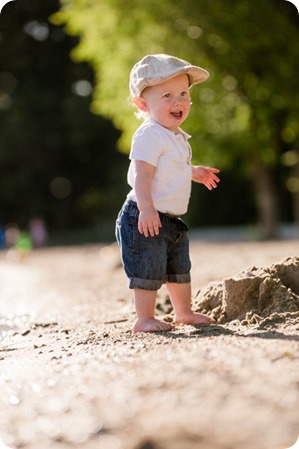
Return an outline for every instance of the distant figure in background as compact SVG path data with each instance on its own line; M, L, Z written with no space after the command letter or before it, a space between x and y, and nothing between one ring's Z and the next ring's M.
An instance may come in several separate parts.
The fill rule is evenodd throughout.
M20 229L19 225L16 223L8 223L5 228L5 243L8 250L7 255L7 259L13 262L21 262L30 252L32 248L32 244L31 237L28 231L24 231Z
M29 230L32 242L34 248L39 248L44 246L47 245L48 241L48 234L45 222L43 218L39 217L33 217L29 224Z
M8 223L5 227L5 243L7 247L11 247L15 246L16 243L19 238L20 234L20 229L17 223L15 223L11 222L13 223Z
M15 249L19 252L20 258L21 259L27 255L28 254L29 254L32 249L32 242L30 234L26 231L21 231L15 245Z

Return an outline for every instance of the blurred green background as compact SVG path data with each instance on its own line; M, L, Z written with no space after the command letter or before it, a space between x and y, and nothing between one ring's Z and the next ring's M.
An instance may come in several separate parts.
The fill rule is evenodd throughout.
M194 185L187 220L191 228L246 226L256 228L258 238L279 238L282 222L299 228L299 16L294 4L283 0L261 0L257 3L247 0L182 0L145 1L135 0L16 0L5 5L0 16L0 229L5 230L11 223L25 231L34 220L44 220L49 234L49 243L76 243L113 240L115 219L129 189L126 179L131 136L139 123L129 102L128 78L134 63L148 53L165 53L172 54L207 69L211 75L208 81L191 89L192 111L183 128L192 135L193 163L214 166L221 170L221 185L212 193L200 185Z

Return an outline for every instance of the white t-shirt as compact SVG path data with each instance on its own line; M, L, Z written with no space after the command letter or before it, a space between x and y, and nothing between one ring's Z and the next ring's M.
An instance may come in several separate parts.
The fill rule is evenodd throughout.
M177 134L160 125L152 119L146 119L137 130L133 137L130 155L131 161L128 172L128 182L132 189L128 194L128 198L136 201L136 197L134 189L134 168L135 160L144 161L156 167L152 182L152 195L154 206L158 211L175 215L181 215L187 212L188 205L191 192L191 185L192 169L191 162L192 152L188 140L191 136L186 133L182 130Z

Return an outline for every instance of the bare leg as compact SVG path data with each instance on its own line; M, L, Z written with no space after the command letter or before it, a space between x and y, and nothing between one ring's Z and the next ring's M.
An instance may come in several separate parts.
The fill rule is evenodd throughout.
M171 324L159 320L155 318L155 307L157 292L155 291L138 289L134 289L134 299L137 319L133 328L133 332L147 332L164 331L171 330L174 326Z
M175 321L177 325L178 324L209 324L214 321L209 317L205 315L198 313L193 312L191 308L191 283L167 283L167 287L171 301L173 305L176 317Z

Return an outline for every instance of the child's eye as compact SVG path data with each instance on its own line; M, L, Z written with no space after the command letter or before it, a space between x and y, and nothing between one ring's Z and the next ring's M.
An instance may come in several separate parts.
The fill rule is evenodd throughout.
M187 91L183 91L181 94L181 96L186 97L184 96L188 96L188 92Z
M172 96L170 95L172 94L168 93L164 95L165 98L169 98Z

